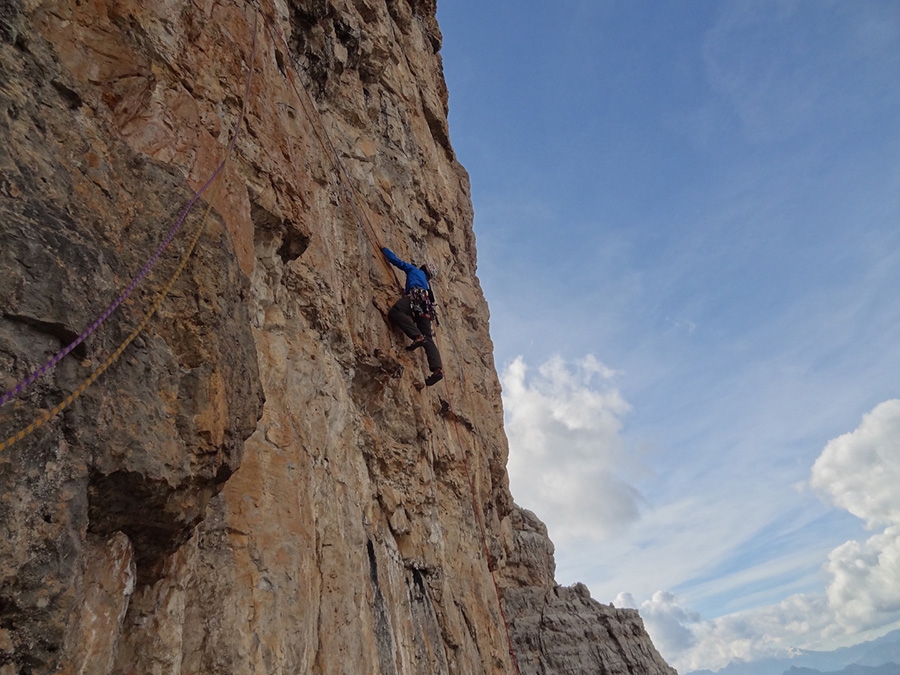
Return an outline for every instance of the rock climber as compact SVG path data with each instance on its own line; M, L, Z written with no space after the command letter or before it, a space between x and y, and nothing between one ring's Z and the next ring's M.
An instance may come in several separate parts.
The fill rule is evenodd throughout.
M389 262L406 273L405 294L392 307L389 312L390 319L413 341L406 349L412 351L424 346L431 375L425 380L426 386L432 386L443 378L442 362L439 351L433 339L432 322L437 320L434 304L434 296L429 283L437 274L436 267L428 261L419 267L399 259L388 247L381 249Z

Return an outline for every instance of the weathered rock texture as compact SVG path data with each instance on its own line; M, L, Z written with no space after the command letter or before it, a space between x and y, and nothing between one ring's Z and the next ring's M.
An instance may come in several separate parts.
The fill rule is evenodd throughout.
M158 0L0 0L0 385L13 386L86 328L142 268L190 199L221 162L242 105L247 74L254 71L244 129L218 186L203 195L213 208L197 250L155 316L111 368L59 417L0 454L0 674L23 673L513 673L502 616L478 522L483 518L487 546L503 593L522 673L666 672L634 612L613 610L591 602L583 588L559 589L553 581L552 546L537 518L516 508L509 493L499 386L491 356L487 307L478 284L468 181L450 146L434 0ZM132 332L176 267L203 218L202 199L148 277L93 337L0 413L0 442L67 396ZM385 319L398 291L398 278L379 253L385 244L407 259L437 263L446 383L422 390L423 356L404 352L405 339Z
M537 675L571 673L601 673L605 675L644 673L651 675L673 675L674 671L663 660L648 639L637 610L617 609L592 600L587 588L581 583L569 588L557 586L554 582L553 547L543 523L531 512L515 508L504 525L513 542L506 560L505 575L508 579L504 592L504 606L511 630L519 670L524 675Z

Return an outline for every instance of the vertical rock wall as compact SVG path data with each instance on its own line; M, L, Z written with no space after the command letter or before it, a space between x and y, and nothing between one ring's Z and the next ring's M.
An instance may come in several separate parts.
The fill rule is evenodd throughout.
M584 591L554 586L551 545L537 520L516 509L509 494L500 395L488 330L488 310L478 283L468 180L450 145L434 0L159 0L0 0L0 217L0 373L6 390L82 332L140 271L195 193L221 163L243 103L248 72L253 74L244 127L218 185L205 192L147 278L96 333L0 413L0 442L73 392L139 324L212 207L197 250L148 325L102 376L59 417L0 454L0 673L514 673L505 628L478 521L507 604L522 673L664 671L636 616L604 609L649 656L607 640L588 610L548 627L544 617L591 604ZM423 388L424 356L403 351L406 340L385 318L402 280L379 254L382 244L412 262L435 261L442 323L437 336L449 377L434 388ZM560 638L575 626L574 648ZM585 653L620 654L591 661Z

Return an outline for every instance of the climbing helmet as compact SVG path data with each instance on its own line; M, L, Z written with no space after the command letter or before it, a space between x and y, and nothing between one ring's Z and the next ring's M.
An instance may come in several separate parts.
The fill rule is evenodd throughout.
M429 279L433 279L437 277L437 269L435 265L430 262L426 262L419 268L425 272Z

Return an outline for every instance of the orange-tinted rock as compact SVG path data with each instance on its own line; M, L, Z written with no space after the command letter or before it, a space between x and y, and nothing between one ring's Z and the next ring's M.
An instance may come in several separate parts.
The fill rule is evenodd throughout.
M245 124L220 182L201 198L155 269L105 325L56 370L0 411L2 439L66 396L131 333L175 270L210 201L213 209L197 249L152 320L110 369L62 415L0 455L0 672L195 673L513 673L505 627L485 548L500 584L521 627L529 623L522 597L564 597L554 584L552 548L535 517L522 517L509 495L499 382L493 366L487 307L478 282L468 178L450 146L434 1L405 0L262 0L260 15L246 2L101 0L27 3L11 0L0 9L0 275L0 369L6 382L16 383L86 328L143 267L193 194L221 163L244 103ZM386 244L406 260L437 263L441 326L437 333L448 377L436 387L423 388L424 356L404 351L406 340L386 319L403 280L379 252ZM622 621L637 645L650 644L629 613ZM565 654L593 653L575 639ZM254 78L246 103L243 92L251 66ZM573 672L592 672L573 660Z

